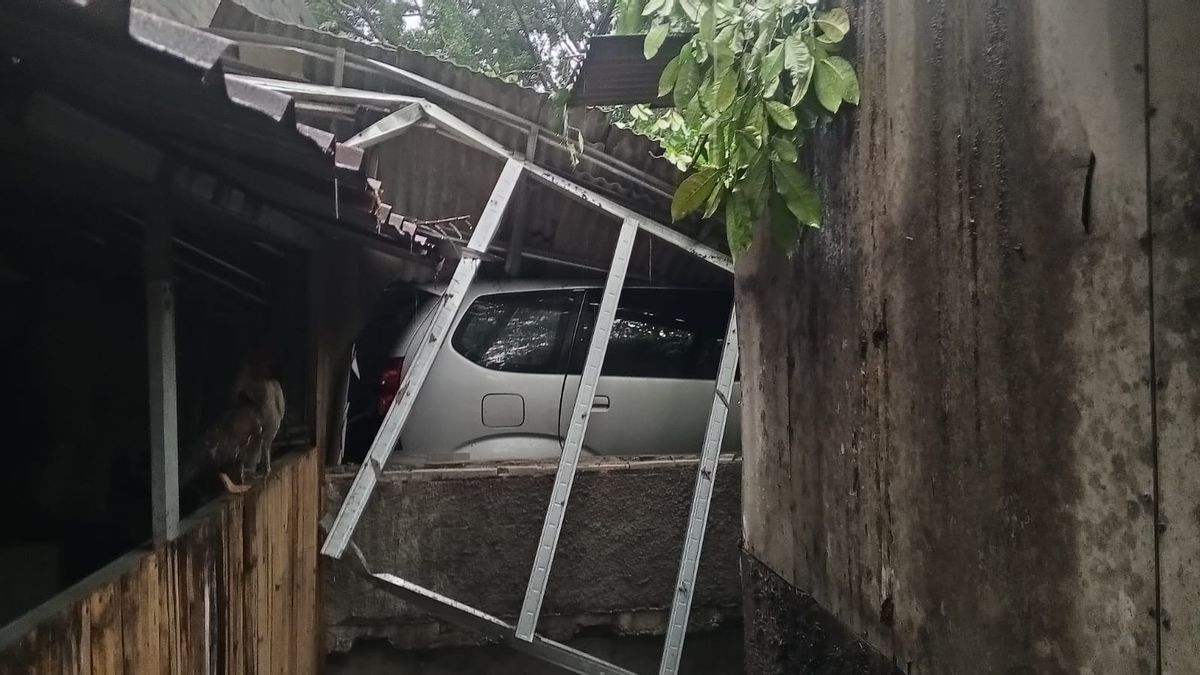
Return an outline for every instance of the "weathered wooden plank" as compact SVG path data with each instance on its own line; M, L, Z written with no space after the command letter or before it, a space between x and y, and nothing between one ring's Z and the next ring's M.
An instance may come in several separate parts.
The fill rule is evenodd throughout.
M78 600L64 599L59 608L34 621L24 640L0 652L0 675L32 673L94 675L125 673L141 675L220 673L227 675L249 673L303 675L318 672L317 571L320 461L315 450L277 462L276 472L261 486L210 509L210 515L190 524L178 539L156 550L129 556L127 564L89 589L80 589Z
M300 664L303 672L315 673L320 671L322 648L319 603L319 545L318 524L321 512L321 488L322 458L327 455L319 448L317 452L310 453L304 457L303 489L300 493L299 507L305 518L299 533L300 550L297 560L299 566L298 575L302 581L301 628L301 640L297 651L308 659Z
M266 545L268 536L269 522L264 516L266 505L266 495L262 489L256 489L250 493L246 506L247 537L246 541L250 566L248 571L247 616L250 620L248 626L250 633L248 640L248 673L265 675L271 672L271 663L267 640L270 629L269 602L269 550Z
M124 672L153 675L164 672L159 635L159 597L160 593L158 556L148 554L132 572L121 580L121 629Z
M245 573L243 527L244 523L244 501L240 499L230 499L223 510L222 550L224 566L219 579L222 586L218 594L218 616L221 621L221 633L222 643L217 653L222 665L221 671L226 675L240 675L245 672L246 661L244 624L245 602Z
M81 639L82 672L94 675L117 675L123 672L123 638L122 597L119 585L115 583L110 583L96 590L83 605L83 628Z
M292 520L289 506L291 486L294 481L296 464L294 463L278 471L266 488L270 511L266 516L270 526L267 532L268 545L270 550L270 607L271 615L270 628L271 674L286 675L291 672L291 657L288 633L292 622L291 609L291 586L290 575L292 559L288 545Z

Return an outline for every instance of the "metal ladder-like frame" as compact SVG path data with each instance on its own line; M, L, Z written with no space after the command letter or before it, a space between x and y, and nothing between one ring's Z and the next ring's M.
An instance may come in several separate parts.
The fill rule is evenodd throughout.
M485 253L500 225L517 184L524 172L623 220L607 278L523 604L515 627L473 608L389 574L373 573L359 553L358 569L377 587L411 602L441 618L481 632L532 655L572 671L588 675L633 674L624 669L535 634L608 343L634 242L639 231L664 239L730 272L733 267L728 257L507 151L498 143L442 109L422 100L414 100L349 141L363 147L395 137L425 118L456 139L507 161L459 263L399 389L322 545L322 554L339 559L351 544L351 538L380 475L407 422L416 399L446 338L480 263L479 254ZM678 672L699 561L738 358L736 314L731 312L702 450L659 674L672 675Z

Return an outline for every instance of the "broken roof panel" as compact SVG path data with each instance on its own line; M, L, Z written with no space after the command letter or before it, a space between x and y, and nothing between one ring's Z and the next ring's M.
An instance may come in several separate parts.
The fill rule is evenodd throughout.
M581 130L589 153L606 155L646 179L640 184L601 162L575 156L546 139L562 129L562 108L544 95L408 49L393 50L257 17L241 8L224 8L213 21L220 34L240 40L242 60L229 67L326 86L337 81L347 89L426 98L442 106L516 154L529 152L529 126L537 127L539 140L531 149L535 163L661 222L670 222L670 196L681 174L661 157L657 143L613 125L601 110L572 108L569 122ZM368 152L384 185L384 194L399 215L430 220L460 216L477 218L500 169L498 162L426 129L415 129ZM496 241L504 241L514 221L526 220L529 231L525 241L529 257L555 258L578 270L607 270L618 229L610 216L543 186L522 186L520 195ZM640 240L629 271L633 277L657 282L708 285L729 284L729 276L671 245ZM726 251L722 228L694 219L674 225L680 232ZM381 106L364 122L360 111L347 113L358 121L351 134L402 103ZM387 68L407 70L437 87L415 85ZM346 50L341 78L335 77L336 49ZM490 111L461 102L463 93L499 111ZM563 275L562 265L545 270L544 274ZM328 111L321 108L322 122L329 124ZM273 44L280 49L262 49L262 44Z
M604 106L634 104L647 104L657 106L673 106L670 96L658 97L659 81L666 66L690 39L691 35L673 35L668 37L652 59L647 60L644 55L644 35L605 35L591 38L571 94L571 104L587 106Z
M374 230L379 202L361 166L362 151L341 148L330 133L298 123L291 97L225 77L222 59L237 51L235 42L133 8L118 0L62 0L44 2L6 3L0 7L0 47L33 73L38 86L139 137L146 137L167 152L196 160L222 175L235 177L248 189L258 188L262 198L292 212Z

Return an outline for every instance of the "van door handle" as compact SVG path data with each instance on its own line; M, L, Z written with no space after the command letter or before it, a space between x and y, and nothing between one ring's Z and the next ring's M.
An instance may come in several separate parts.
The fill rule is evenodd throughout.
M608 396L595 396L592 405L592 409L596 411L607 411L610 407L610 400Z

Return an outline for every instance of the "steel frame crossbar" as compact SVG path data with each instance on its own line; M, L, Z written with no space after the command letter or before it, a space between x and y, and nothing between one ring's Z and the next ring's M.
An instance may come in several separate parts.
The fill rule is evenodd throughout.
M533 640L553 559L555 554L595 395L629 261L638 229L637 222L627 219L623 223L595 321L593 331L551 495L525 597L518 619L516 637L526 641Z
M322 549L323 554L337 558L344 552L382 470L394 448L411 412L417 396L447 335L469 286L474 279L481 259L465 255L460 260L449 284L442 296L426 337L419 345L411 367L407 373L347 494ZM478 251L486 251L501 222L522 171L521 164L511 159L505 166L480 219L468 243L469 248Z
M468 245L469 252L486 253L505 214L519 178L524 173L623 220L603 294L525 596L515 628L490 615L389 574L374 574L360 562L371 583L444 619L478 631L543 660L585 675L633 675L628 671L535 634L613 323L638 230L665 240L729 272L733 271L729 257L511 152L486 135L437 106L420 99L396 101L406 106L355 136L356 144L366 148L400 135L425 118L457 140L507 161ZM322 547L322 554L339 559L351 545L351 538L387 460L397 443L416 400L481 263L480 256L466 255L460 259L428 331L333 522ZM674 675L678 671L713 488L738 359L736 315L731 313L704 441L659 674ZM315 96L329 95L318 85L304 85ZM352 91L336 87L338 97L353 96ZM294 96L297 87L284 83Z
M675 675L678 671L690 611L692 596L702 548L716 475L739 357L736 312L731 312L716 381L716 394L712 403L705 433L675 590L660 667L660 675Z

